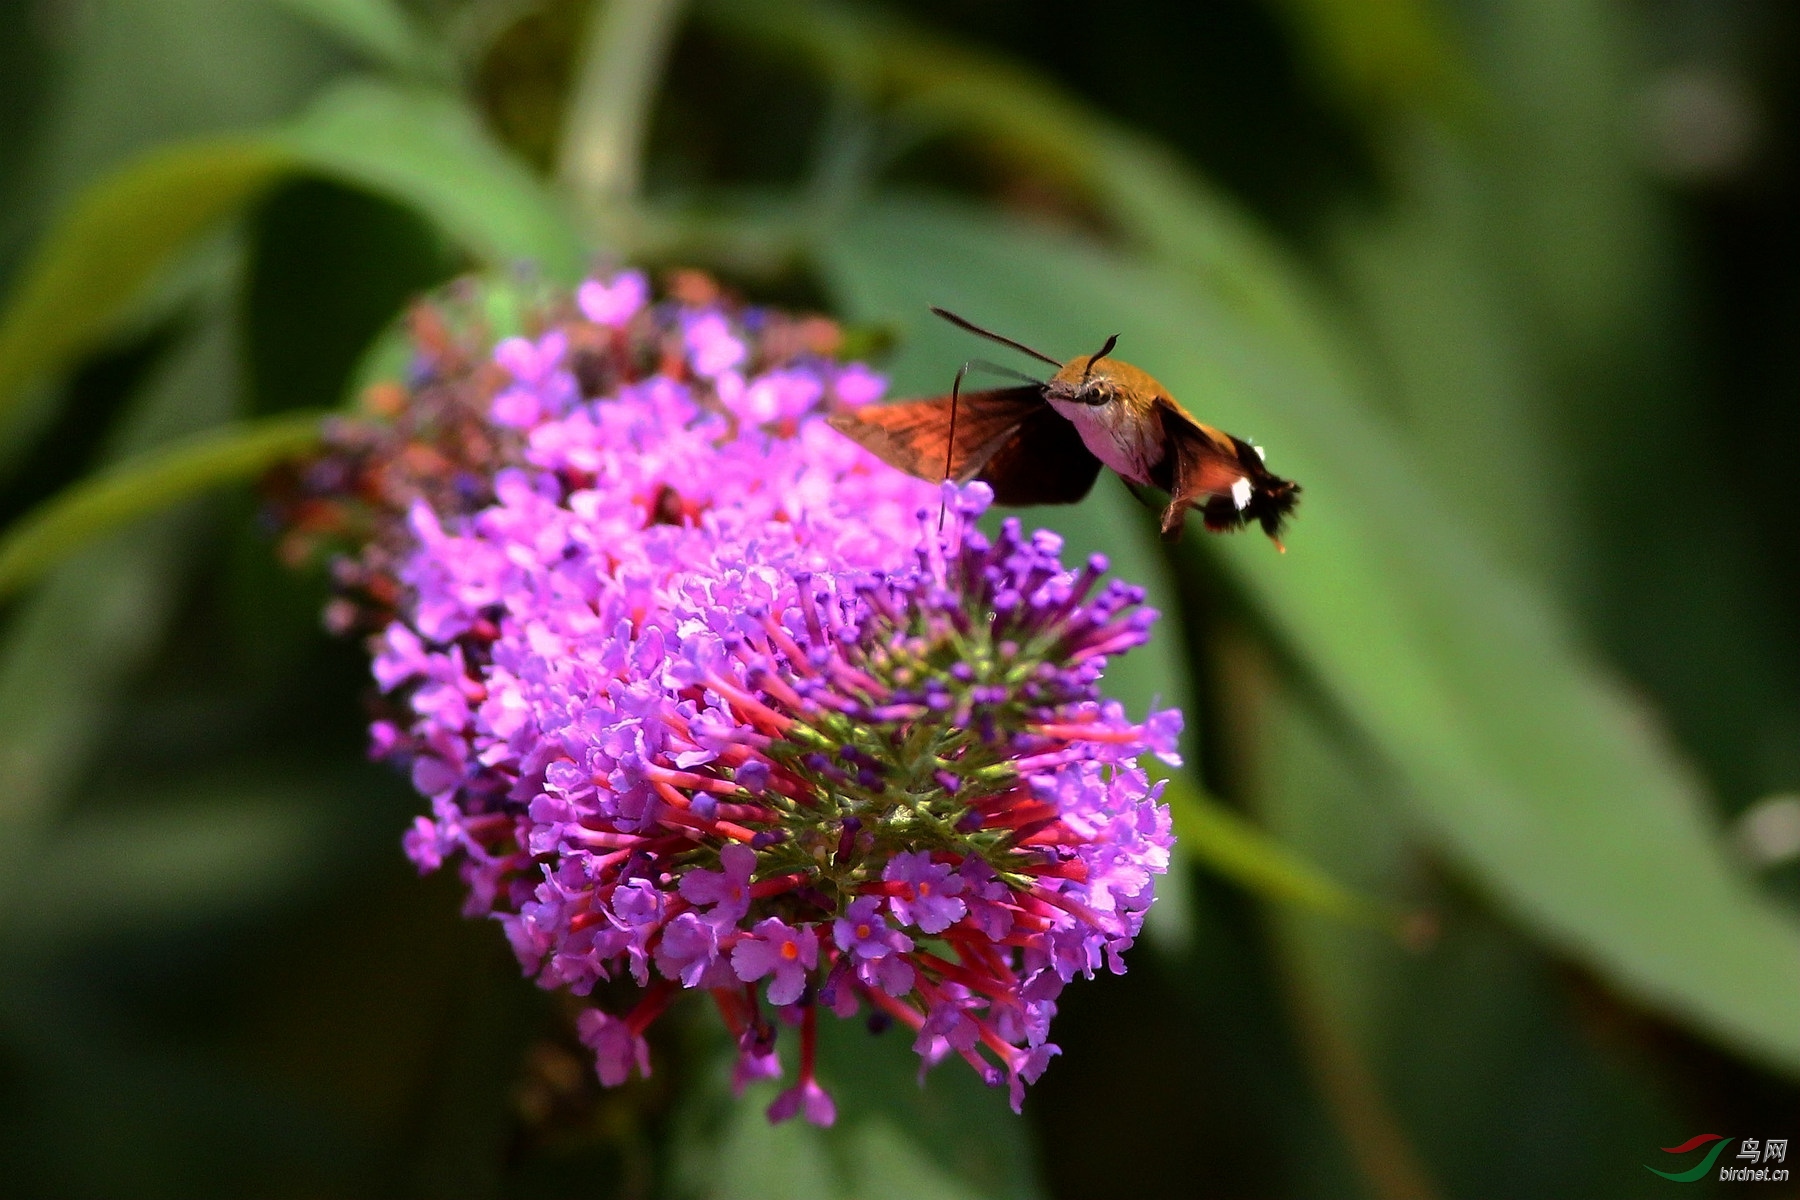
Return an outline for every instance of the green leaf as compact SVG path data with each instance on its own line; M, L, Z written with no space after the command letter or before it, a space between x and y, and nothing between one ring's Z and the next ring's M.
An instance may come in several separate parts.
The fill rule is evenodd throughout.
M1395 779L1332 733L1332 722L1252 655L1233 674L1232 699L1256 715L1244 731L1247 789L1256 814L1283 838L1348 881L1410 904L1429 903L1438 932L1426 953L1405 953L1390 940L1292 908L1273 913L1270 928L1315 1077L1375 1195L1531 1195L1549 1178L1572 1195L1610 1195L1636 1167L1635 1151L1656 1144L1657 1131L1699 1119L1675 1110L1675 1097L1645 1086L1631 1066L1645 1052L1640 1040L1591 1036L1606 1017L1570 1018L1576 1008L1609 1003L1590 994L1544 950L1530 945L1458 889L1446 887L1409 830ZM1553 1137L1541 1136L1544 1112L1581 1113Z
M1654 11L1589 0L1504 0L1466 22L1467 40L1495 100L1493 136L1471 146L1489 198L1479 228L1506 293L1534 333L1552 390L1545 406L1572 466L1563 485L1578 492L1591 527L1575 546L1581 600L1633 679L1657 697L1732 809L1800 777L1790 759L1771 759L1767 747L1799 745L1800 679L1794 670L1792 554L1770 551L1768 531L1784 524L1782 470L1749 465L1742 486L1724 490L1694 522L1668 518L1668 481L1686 471L1696 435L1755 457L1754 445L1793 439L1768 435L1792 409L1788 394L1755 388L1742 373L1743 337L1694 318L1716 286L1689 269L1697 247L1687 242L1641 125L1623 119L1676 75L1638 50L1659 32Z
M328 32L359 53L402 74L438 79L448 76L450 64L444 49L426 38L404 9L390 0L272 0L276 4L318 28Z
M87 769L123 684L148 660L174 610L182 579L182 566L193 532L189 513L165 512L72 556L12 614L0 643L0 910L15 902L25 863ZM215 294L195 333L135 398L111 450L114 455L135 454L226 417L234 400L235 369L228 303Z
M1800 929L1755 894L1716 841L1703 789L1543 596L1500 569L1425 485L1399 434L1368 416L1348 381L1324 373L1318 360L1279 341L1179 273L1127 261L1074 238L1058 237L960 207L922 202L874 204L819 247L827 273L850 316L917 328L929 303L945 304L1057 354L1092 345L1108 332L1122 332L1119 353L1147 368L1203 418L1267 445L1273 468L1304 483L1307 495L1284 557L1259 538L1220 539L1189 532L1186 550L1217 554L1306 668L1409 785L1420 824L1510 912L1635 996L1770 1064L1800 1072Z
M1604 416L1629 424L1642 412L1641 386L1667 387L1671 340L1680 343L1679 253L1671 243L1660 190L1645 169L1643 136L1627 117L1642 100L1650 61L1639 50L1650 33L1639 11L1598 0L1503 0L1464 25L1498 128L1478 149L1487 157L1495 197L1491 232L1515 285L1524 284L1544 337L1580 388L1571 390L1575 421L1591 421L1596 402L1610 406ZM1604 426L1592 432L1604 436L1616 431Z
M280 178L298 172L318 174L381 194L426 216L471 253L497 267L531 262L552 279L570 281L582 271L586 255L575 228L550 191L488 137L464 105L445 94L357 80L332 89L307 114L284 128L260 135L201 141L153 151L90 187L35 253L0 321L0 423L30 383L58 372L102 342L144 287L199 235L236 213Z
M548 188L493 140L465 104L443 92L357 80L336 86L307 113L273 138L314 172L376 192L417 210L489 264L508 267L530 262L552 279L572 283L586 266L586 251L571 219Z
M218 427L119 463L70 487L21 519L0 537L0 598L12 593L95 539L141 517L220 485L251 479L275 463L303 452L319 441L321 413L302 413Z
M1100 212L1146 254L1203 277L1221 299L1286 340L1291 349L1322 357L1343 355L1310 314L1318 303L1312 284L1255 223L1167 148L1146 136L1101 118L1040 77L1010 61L928 33L874 9L819 0L704 0L694 13L729 34L798 58L826 77L896 111L910 129L974 136L1002 159L1030 163L1032 172L1060 176L1089 196Z
M1439 132L1417 127L1391 138L1387 160L1396 202L1377 210L1350 203L1334 223L1334 266L1372 353L1380 358L1391 410L1409 432L1432 479L1510 564L1547 583L1561 582L1583 531L1566 454L1559 452L1559 406L1550 398L1549 373L1529 320L1510 301L1504 249L1495 246L1492 197L1475 156ZM1510 447L1504 456L1492 452L1497 444Z
M292 165L292 156L278 146L248 137L196 142L155 151L99 182L81 196L38 248L0 318L0 423L27 386L98 346L145 284L192 240L252 200Z
M151 5L128 0L96 0L66 23L42 28L53 86L44 94L42 136L25 139L36 144L32 172L23 182L31 227L46 228L66 211L82 191L135 158L163 147L200 139L250 133L300 110L344 65L326 40L296 26L290 17L260 0L161 0ZM15 92L14 106L39 108Z
M1374 1197L1424 1197L1438 1194L1412 1128L1396 1112L1391 1079L1378 1070L1382 1051L1394 1041L1384 1005L1397 986L1394 976L1421 956L1402 954L1392 940L1294 908L1269 913L1270 948L1284 978L1283 992L1319 1095ZM1233 703L1249 715L1235 729L1243 787L1257 816L1290 844L1331 867L1335 874L1379 895L1416 901L1428 874L1402 814L1385 804L1368 763L1336 750L1322 731L1295 719L1294 689L1278 678L1252 644L1231 652L1226 685Z
M300 888L325 855L320 850L330 842L329 811L320 809L320 788L279 778L259 782L260 786L191 786L149 802L134 796L132 809L76 817L47 840L33 859L25 886L34 899L27 918L0 929L9 941L53 946L65 939L170 926L201 920L225 907L242 908Z

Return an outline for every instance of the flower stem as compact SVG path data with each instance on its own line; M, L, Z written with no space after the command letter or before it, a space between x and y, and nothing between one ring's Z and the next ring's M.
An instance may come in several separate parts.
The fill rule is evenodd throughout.
M664 62L683 6L683 0L596 0L562 134L558 167L559 178L578 200L604 214L629 207L636 198L641 180L641 159L652 106Z

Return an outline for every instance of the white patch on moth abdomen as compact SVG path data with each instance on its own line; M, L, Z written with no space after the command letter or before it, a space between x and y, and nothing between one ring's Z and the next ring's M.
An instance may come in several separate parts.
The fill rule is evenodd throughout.
M1246 477L1240 476L1232 484L1230 490L1231 498L1237 509L1241 511L1247 508L1251 501L1253 489L1250 480Z

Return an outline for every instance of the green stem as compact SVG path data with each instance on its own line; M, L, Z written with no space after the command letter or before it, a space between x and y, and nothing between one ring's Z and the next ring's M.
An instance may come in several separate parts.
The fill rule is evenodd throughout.
M559 155L559 178L576 198L602 214L628 210L638 195L644 143L658 82L683 6L683 0L597 0L580 60L579 73L564 126Z
M1290 904L1348 923L1383 930L1405 944L1414 944L1430 934L1424 916L1409 914L1380 899L1346 888L1317 866L1230 809L1206 796L1188 777L1153 768L1152 776L1168 778L1163 795L1173 817L1178 851L1263 898Z

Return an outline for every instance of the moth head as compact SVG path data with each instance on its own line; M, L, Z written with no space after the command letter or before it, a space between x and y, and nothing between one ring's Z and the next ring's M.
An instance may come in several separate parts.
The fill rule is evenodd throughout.
M1099 406L1121 400L1139 399L1146 404L1155 397L1164 393L1165 389L1143 370L1109 356L1118 339L1115 334L1096 352L1074 358L1060 368L1046 386L1049 397L1065 402Z

